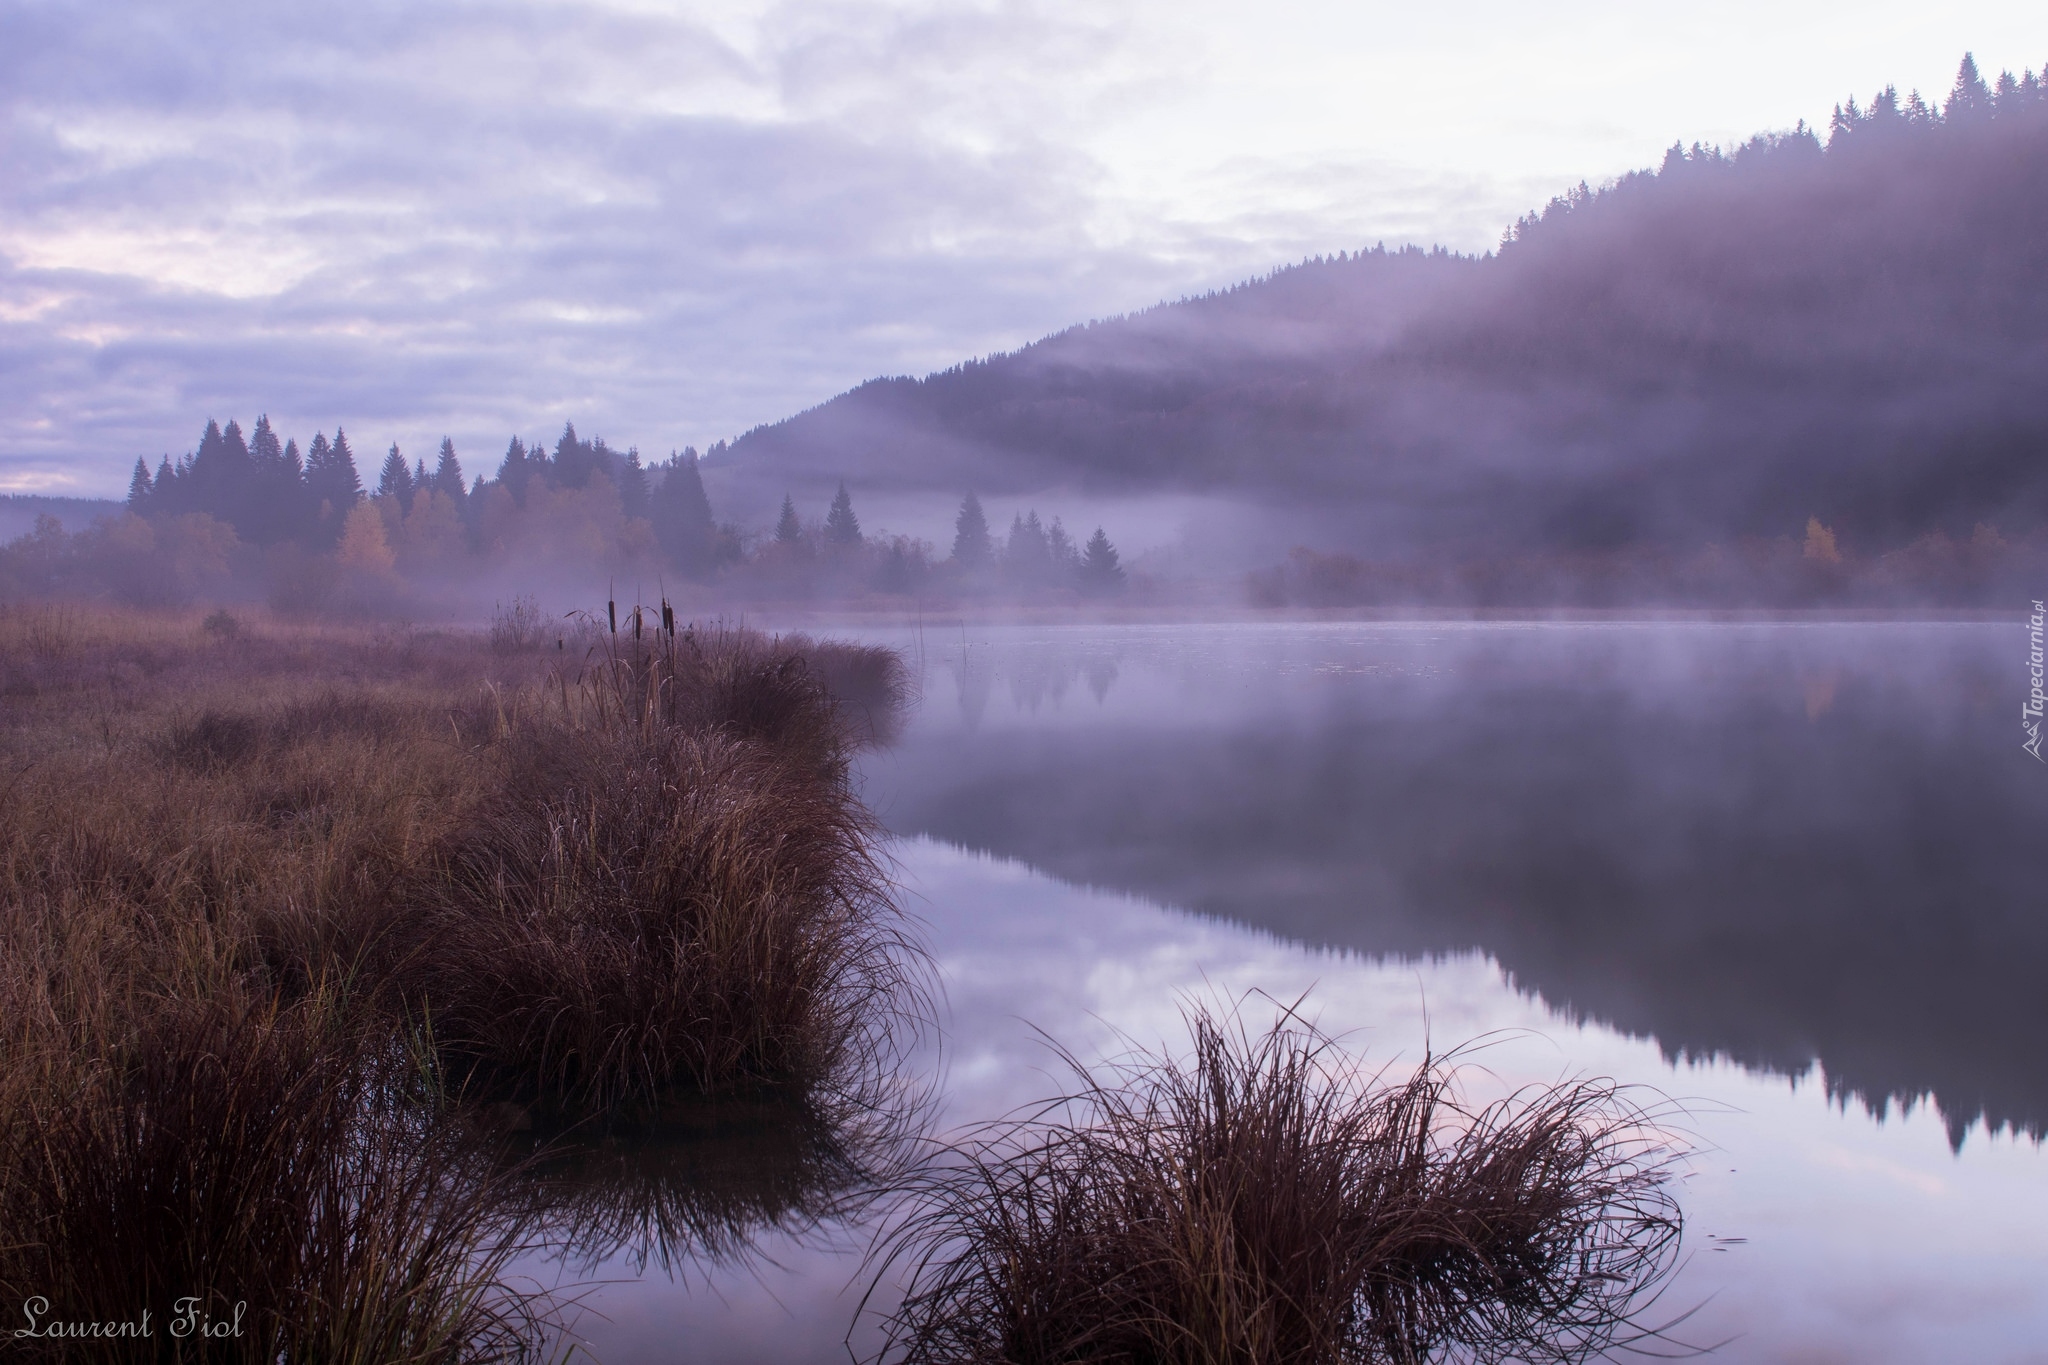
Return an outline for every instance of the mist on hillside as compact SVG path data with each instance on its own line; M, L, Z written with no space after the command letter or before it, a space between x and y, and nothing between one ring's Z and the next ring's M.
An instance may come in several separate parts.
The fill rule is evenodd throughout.
M1234 289L1063 332L1021 350L925 377L875 380L791 420L748 433L707 462L706 485L737 511L767 508L786 493L818 498L843 478L872 495L945 501L971 486L987 497L1168 495L1228 500L1247 509L1241 552L1270 556L1283 538L1320 552L1429 564L1500 555L1609 553L1643 545L1681 553L1749 538L1802 537L1810 518L1867 554L1902 550L1925 536L2031 538L2048 520L2048 392L2037 383L2048 335L2048 95L2033 74L1986 81L1968 60L1940 107L1890 89L1842 106L1829 129L1762 135L1732 150L1673 147L1661 165L1595 191L1581 186L1518 222L1487 257L1377 248L1307 262Z

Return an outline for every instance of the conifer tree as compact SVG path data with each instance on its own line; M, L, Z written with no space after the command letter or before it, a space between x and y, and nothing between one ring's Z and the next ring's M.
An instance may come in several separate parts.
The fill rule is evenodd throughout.
M793 545L801 540L802 529L791 495L786 494L782 504L774 535L778 544Z
M616 463L616 479L620 496L622 514L629 518L649 516L650 483L636 446L630 447L624 459Z
M257 419L249 441L249 458L259 476L272 476L283 465L283 449L265 413Z
M258 418L250 440L245 491L232 501L237 531L243 539L266 545L303 534L306 495L295 446L288 457L265 413ZM232 423L228 432L236 433Z
M1046 531L1033 508L1027 516L1019 515L1013 518L1004 554L1005 568L1015 582L1028 587L1042 584L1050 578L1053 563Z
M459 507L467 496L462 468L451 438L444 436L432 482L434 490L454 500Z
M1967 121L1991 110L1990 92L1983 79L1972 54L1966 53L1960 64L1955 84L1946 102L1944 114L1951 121Z
M343 521L361 496L360 482L344 431L338 428L334 442L330 443L324 434L316 433L308 449L305 475L306 497L311 509L309 520L315 528L315 538L330 546L340 537Z
M344 430L338 428L332 444L317 435L309 452L307 474L308 495L317 517L321 517L319 537L331 546L339 537L345 519L361 498L360 477Z
M1079 572L1083 589L1092 593L1105 594L1116 592L1124 586L1125 574L1119 563L1119 557L1102 528L1098 527L1083 551Z
M231 419L222 432L215 449L213 465L202 485L202 503L198 509L229 523L243 538L252 538L262 525L257 469L252 460L250 448L238 421Z
M971 570L986 567L992 558L992 542L984 512L976 494L969 490L963 500L960 510L956 516L956 534L952 551L952 559L962 567Z
M390 448L381 470L377 494L394 500L402 513L410 511L415 490L414 473L406 464L399 447L395 442Z
M225 461L225 438L217 422L209 418L198 446L189 464L180 474L185 503L195 504L193 510L210 510L213 498L222 478Z
M696 450L687 448L667 462L649 496L649 516L657 541L669 563L688 579L707 580L713 569L714 532L713 513L701 481Z
M859 522L854 512L848 490L842 480L828 513L826 521L826 540L835 547L850 547L859 545L862 539Z
M1078 566L1078 554L1059 516L1055 517L1047 532L1047 551L1050 564L1054 571L1070 570Z
M516 505L523 507L525 503L526 491L533 472L527 449L521 438L515 435L510 440L497 474L497 482L511 494Z
M307 461L303 459L295 439L287 439L280 456L277 473L280 519L278 539L309 540L317 531L320 499L310 486Z
M337 510L344 514L362 499L362 485L358 469L343 429L337 426L336 435L330 449L330 477L334 493L329 499Z
M152 479L145 460L138 456L132 476L127 501L128 510L138 515L146 514L153 489Z
M551 469L542 471L554 487L574 489L586 487L596 462L593 446L579 439L572 423L565 423L563 434L558 440Z

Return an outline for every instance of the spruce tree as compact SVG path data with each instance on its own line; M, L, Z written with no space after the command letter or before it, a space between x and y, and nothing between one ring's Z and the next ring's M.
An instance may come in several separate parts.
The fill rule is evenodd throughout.
M249 441L249 458L259 476L272 476L283 465L283 452L281 444L268 420L267 414L259 415Z
M990 533L982 507L976 494L971 491L966 494L956 518L956 534L952 551L952 559L964 569L977 570L987 566L992 558L992 545Z
M394 500L402 512L410 512L415 490L414 473L405 462L399 447L395 442L390 448L381 470L377 494Z
M776 542L791 546L800 541L802 533L801 527L792 497L786 494L784 498L774 534Z
M225 437L216 421L208 419L197 449L181 472L180 481L183 507L179 510L211 513L216 510L219 491L225 480L226 470Z
M309 464L302 456L295 439L287 439L280 457L278 478L283 508L278 539L307 541L317 532L319 497L312 491L309 481Z
M445 436L440 448L436 469L432 477L432 488L441 494L454 500L459 507L467 496L463 472L451 438Z
M1054 571L1070 570L1078 566L1078 554L1060 518L1056 516L1047 532L1047 544L1048 558Z
M861 544L861 531L846 485L841 481L826 520L826 540L835 547L851 547Z
M714 527L712 510L702 484L695 449L687 448L661 467L661 477L649 495L649 516L657 541L669 563L687 579L708 580L714 568Z
M540 470L554 487L575 489L587 486L596 461L593 446L579 439L572 423L565 423L563 434L558 440L551 469Z
M260 526L259 490L249 447L238 421L231 419L222 432L216 449L215 462L206 492L207 502L200 509L228 523L243 538L253 538Z
M178 486L179 480L178 470L166 453L161 459L152 481L150 504L150 515L155 516L171 515L184 510L181 504L183 490Z
M1023 586L1037 586L1051 578L1052 559L1046 531L1034 508L1028 516L1020 515L1013 518L1004 555L1005 567L1010 579Z
M1983 79L1972 54L1966 53L1960 64L1955 84L1946 102L1944 114L1951 121L1967 121L1991 110L1990 92Z
M524 508L527 488L533 476L535 462L530 456L522 440L515 435L511 439L497 475L498 482L510 492L516 505Z
M623 515L629 518L649 516L650 483L636 446L630 447L623 460L616 464L616 477Z
M147 512L153 488L152 479L145 460L138 456L133 473L127 499L127 505L130 512L141 515Z
M1125 584L1125 574L1119 563L1119 557L1102 528L1098 527L1084 549L1079 570L1080 581L1084 590L1096 594L1109 594L1120 590Z
M322 499L330 505L337 518L344 518L363 497L360 475L344 430L338 426L334 440L330 446L326 485L322 492Z
M248 467L245 496L237 501L236 531L245 539L259 544L271 544L296 534L304 500L301 476L288 461L284 450L266 414L258 417L249 442Z
M344 431L338 428L333 443L317 432L308 450L306 466L306 493L319 539L330 546L339 538L343 522L361 496L360 478Z

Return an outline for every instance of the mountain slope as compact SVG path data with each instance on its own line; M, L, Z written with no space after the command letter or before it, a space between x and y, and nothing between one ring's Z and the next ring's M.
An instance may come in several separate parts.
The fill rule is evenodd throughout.
M1349 507L1379 549L1589 547L1787 534L1816 514L1865 543L1897 544L1934 529L1965 533L1979 520L2026 532L2048 518L2048 97L2032 75L1987 89L1968 64L1943 113L1885 91L1863 112L1850 103L1823 142L1807 131L1758 138L1730 153L1695 147L1597 192L1578 190L1515 226L1500 252L1476 260L1442 252L1374 251L1309 262L1236 289L1070 330L1015 352L919 379L878 380L735 442L720 461L742 505L788 489L932 490L1213 493L1278 507Z

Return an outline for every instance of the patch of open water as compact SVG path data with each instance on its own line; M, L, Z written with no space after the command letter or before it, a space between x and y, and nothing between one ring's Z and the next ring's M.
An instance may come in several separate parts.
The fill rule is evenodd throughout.
M893 829L910 908L923 919L946 997L941 1035L910 1066L937 1080L934 1131L954 1130L1064 1088L1047 1036L1087 1057L1178 1040L1183 999L1308 993L1309 1010L1368 1057L1395 1066L1474 1038L1473 1092L1588 1074L1644 1085L1685 1103L1696 1148L1683 1170L1688 1257L1660 1303L1680 1337L1730 1361L2048 1361L2048 1059L2048 772L2019 750L2024 635L2009 625L1457 625L990 627L891 635L919 671L923 697L898 744L864 764L867 793ZM760 1227L744 1253L641 1275L624 1257L595 1268L527 1264L540 1279L595 1279L577 1333L609 1365L661 1360L846 1360L868 1229Z

